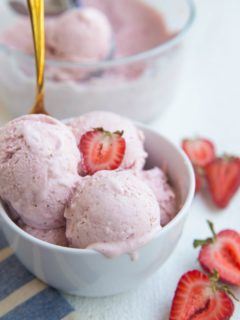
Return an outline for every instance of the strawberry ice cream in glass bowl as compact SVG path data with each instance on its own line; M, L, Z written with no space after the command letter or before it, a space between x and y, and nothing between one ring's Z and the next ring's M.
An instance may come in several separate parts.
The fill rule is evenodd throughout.
M82 0L80 6L72 8L54 16L46 14L46 105L50 114L60 119L67 118L95 110L112 111L142 121L149 121L159 115L170 103L175 94L184 59L186 36L193 23L195 15L195 7L192 0L98 0ZM34 99L35 69L30 24L28 17L14 13L8 5L8 0L0 2L0 66L1 70L0 79L0 105L8 111L11 116L19 116L25 114L33 103Z
M49 116L43 115L27 115L13 120L0 129L0 220L1 226L9 243L22 263L35 275L48 284L64 292L82 296L107 296L127 291L139 285L160 268L173 252L180 238L195 191L195 180L191 163L181 150L164 137L143 125L136 125L129 119L113 113L102 111L95 111L61 122Z

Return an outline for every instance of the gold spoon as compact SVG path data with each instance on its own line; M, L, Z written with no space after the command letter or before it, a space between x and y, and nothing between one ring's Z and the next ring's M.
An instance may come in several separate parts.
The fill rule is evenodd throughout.
M44 79L45 57L45 41L44 18L44 0L27 0L31 21L34 45L35 56L36 74L36 93L35 102L33 107L30 113L35 114L48 114L44 106Z
M57 0L59 1L53 0L45 0L45 15L50 16L55 16L63 13L67 10L75 7L79 7L83 4L81 4L81 0L70 0L72 1L66 0ZM13 11L18 14L25 16L29 15L28 14L27 6L25 4L26 0L8 0L8 4Z

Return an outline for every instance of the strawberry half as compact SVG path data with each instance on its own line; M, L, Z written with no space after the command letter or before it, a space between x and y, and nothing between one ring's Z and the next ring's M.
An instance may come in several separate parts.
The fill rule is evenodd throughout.
M240 159L236 157L230 156L224 156L216 159L205 167L205 174L207 183L213 202L220 208L225 208L228 204L240 186Z
M234 311L234 305L231 298L227 295L231 292L226 287L218 285L217 281L217 277L216 273L212 278L197 270L193 270L188 272L182 276L178 284L173 301L169 320L229 320Z
M124 132L117 131L112 133L101 128L97 128L87 132L81 137L79 148L82 154L84 171L91 175L100 170L113 170L118 168L121 164L123 160L125 152L126 146L125 140L122 136Z
M182 148L185 152L193 164L195 166L204 167L215 159L216 155L215 152L215 148L213 144L210 140L203 138L198 138L196 139L184 139L182 142Z
M240 234L233 230L224 230L216 234L212 223L208 221L209 226L213 236L205 240L195 240L193 244L195 248L202 246L198 259L202 267L207 271L211 273L216 269L219 274L219 278L223 281L231 284L240 286Z
M195 172L195 192L197 193L201 190L202 186L202 180L200 176Z
M200 167L196 167L194 168L195 178L195 193L196 193L200 192L203 187L204 183L204 169Z

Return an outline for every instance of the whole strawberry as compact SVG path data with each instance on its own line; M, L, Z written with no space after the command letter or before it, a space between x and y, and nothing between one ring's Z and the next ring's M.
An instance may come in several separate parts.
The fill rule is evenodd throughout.
M182 276L177 286L172 305L169 320L229 320L233 314L234 310L234 305L231 298L229 297L230 291L226 286L221 286L218 282L218 276L216 272L210 277L197 270L193 270L188 272Z
M213 236L204 240L195 240L193 244L195 248L202 246L198 259L202 267L207 271L211 273L216 269L221 280L228 283L235 285L240 286L240 233L233 230L224 230L216 234L214 229L213 222L208 221L209 226Z

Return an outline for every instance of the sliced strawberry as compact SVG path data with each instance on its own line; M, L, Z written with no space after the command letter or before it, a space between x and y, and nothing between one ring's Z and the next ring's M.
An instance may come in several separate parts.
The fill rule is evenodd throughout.
M233 230L224 230L216 234L212 223L208 221L208 223L213 235L212 237L205 240L194 240L194 247L202 246L198 259L202 267L209 272L218 271L220 279L226 282L231 284L240 286L240 234Z
M86 172L91 175L100 170L113 170L118 168L121 164L123 160L125 152L126 146L125 140L122 136L124 132L117 131L113 133L106 131L101 128L97 128L87 132L81 137L79 148L82 154L83 160L83 166Z
M204 169L199 167L195 167L194 169L195 177L195 193L198 193L202 189L204 182L203 175L204 177Z
M212 163L208 164L205 168L205 172L207 184L213 201L220 208L225 208L228 204L240 186L240 159L236 157L230 156L224 156L214 160Z
M185 152L193 164L195 166L204 167L215 159L216 155L215 154L215 148L212 142L207 139L203 138L198 138L196 139L184 139L182 142L182 148Z
M195 172L195 192L197 193L201 190L202 186L202 180L200 176Z
M217 278L215 275L212 279L203 273L197 270L193 270L188 272L181 277L176 290L171 309L169 320L229 320L234 311L234 305L231 299L227 294L228 290L224 287L219 286L217 282Z

